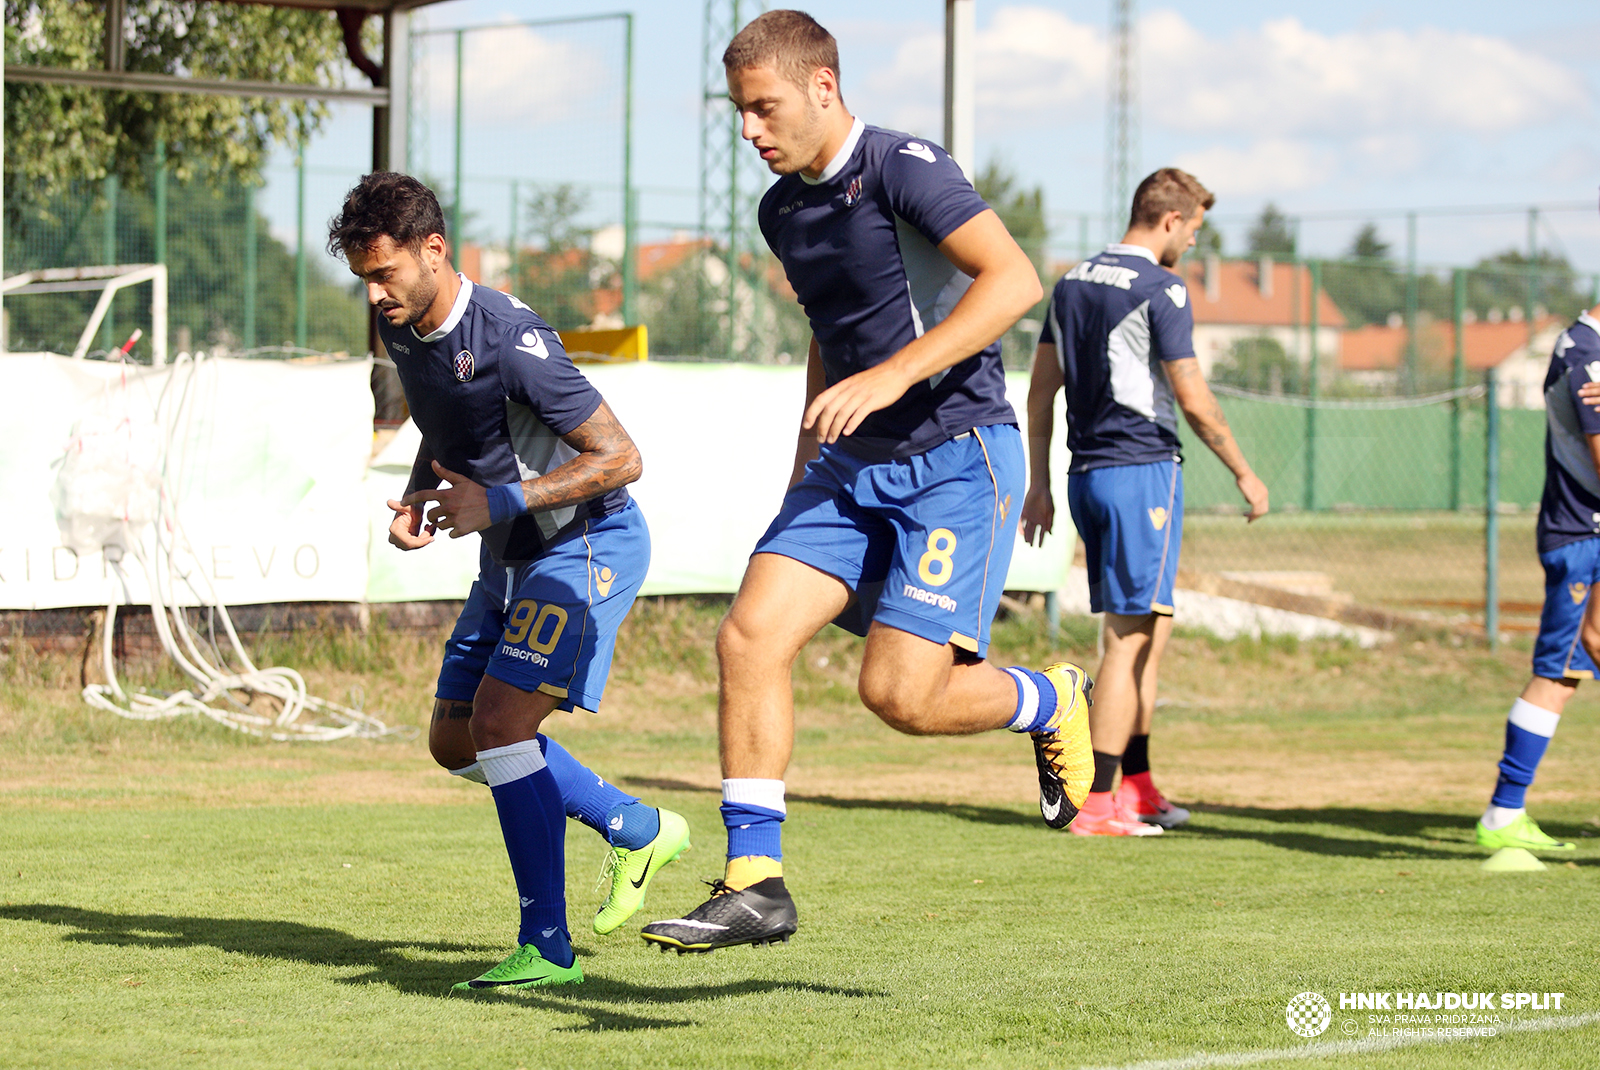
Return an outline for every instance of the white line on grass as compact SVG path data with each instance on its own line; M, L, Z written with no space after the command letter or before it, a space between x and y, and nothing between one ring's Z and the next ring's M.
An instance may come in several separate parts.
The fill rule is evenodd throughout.
M1383 1036L1365 1039L1314 1042L1300 1047L1225 1053L1199 1053L1181 1058L1140 1062L1116 1067L1083 1068L1086 1070L1204 1070L1211 1067L1238 1067L1282 1060L1300 1060L1331 1056L1380 1052L1423 1043L1448 1043L1457 1041L1494 1038L1471 1036L1418 1037L1400 1036ZM1600 1011L1582 1014L1515 1021L1499 1028L1500 1033L1536 1032L1577 1028L1600 1022Z

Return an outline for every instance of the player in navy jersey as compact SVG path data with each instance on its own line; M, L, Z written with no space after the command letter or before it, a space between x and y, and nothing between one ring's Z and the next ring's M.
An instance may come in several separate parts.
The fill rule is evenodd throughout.
M525 304L451 272L442 214L433 192L409 175L376 172L359 181L330 225L329 250L345 258L381 314L380 335L394 362L422 442L405 496L388 504L396 512L388 540L401 550L419 550L443 530L453 538L481 532L481 571L446 647L429 734L430 752L449 771L491 787L522 906L517 949L506 960L457 990L581 982L566 920L564 849L566 817L574 816L605 836L611 846L612 892L593 922L597 932L611 932L640 907L653 874L688 847L688 826L679 815L644 805L594 774L538 729L555 710L599 710L618 629L646 575L651 547L643 516L625 488L642 472L638 451L603 399L570 361L556 333Z
M1192 175L1168 167L1148 176L1135 191L1128 231L1121 241L1070 269L1054 288L1035 357L1029 398L1031 484L1022 511L1023 535L1031 541L1053 528L1055 508L1050 489L1049 454L1055 395L1066 389L1070 512L1085 547L1092 612L1104 613L1104 655L1097 677L1099 688L1091 717L1095 770L1093 787L1070 830L1079 835L1153 835L1187 820L1189 812L1168 802L1150 779L1148 751L1160 658L1170 634L1183 513L1182 460L1174 400L1200 438L1232 470L1252 522L1268 511L1268 491L1249 467L1199 369L1192 345L1193 314L1182 279L1171 271L1192 243L1214 198ZM1119 766L1124 776L1117 795L1111 794Z
M744 134L778 178L761 201L760 223L813 328L806 397L790 489L779 514L758 544L718 639L720 733L728 865L710 900L683 917L647 925L644 938L682 951L785 940L797 927L796 909L783 879L780 826L785 814L783 778L793 746L792 664L805 643L831 620L867 638L858 687L863 702L890 726L911 734L967 734L1006 727L1033 734L1044 817L1058 828L1070 821L1090 784L1086 676L1077 666L1003 670L982 661L1012 552L1024 468L1020 435L1006 396L997 340L1042 294L1033 266L946 152L924 140L867 126L848 112L839 94L837 46L830 34L801 12L773 10L742 29L723 55L730 97L742 116Z
M1591 594L1600 577L1600 414L1593 406L1600 403L1600 321L1587 311L1558 337L1544 386L1547 429L1545 448L1546 477L1537 524L1537 549L1546 577L1545 597L1533 657L1533 674L1508 714L1499 776L1490 803L1476 826L1476 842L1487 848L1515 847L1530 850L1573 850L1576 845L1547 836L1524 808L1525 796L1566 705L1581 680L1594 679L1600 651L1600 605Z

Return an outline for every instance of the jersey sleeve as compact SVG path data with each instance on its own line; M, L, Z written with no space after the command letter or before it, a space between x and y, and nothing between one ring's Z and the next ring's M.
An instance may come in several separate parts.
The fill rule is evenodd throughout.
M1600 411L1587 404L1577 391L1589 381L1600 381L1600 337L1593 331L1578 327L1564 332L1557 344L1570 340L1571 344L1560 355L1569 367L1567 381L1579 425L1585 435L1600 435Z
M502 387L507 398L527 407L557 436L566 435L580 426L597 410L603 399L598 391L577 368L564 348L556 332L531 315L512 322L502 340L499 364Z
M1171 361L1194 357L1193 338L1193 310L1189 303L1187 289L1180 279L1171 277L1169 282L1151 297L1149 308L1152 348L1162 361Z
M896 143L888 152L880 167L881 178L892 212L911 225L936 246L957 229L989 207L969 182L958 166L944 150L924 141L906 139Z

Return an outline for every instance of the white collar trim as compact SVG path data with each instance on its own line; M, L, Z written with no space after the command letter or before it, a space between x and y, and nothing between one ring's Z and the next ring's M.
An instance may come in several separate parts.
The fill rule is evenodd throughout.
M1159 262L1155 254L1147 248L1138 245L1116 242L1108 244L1106 252L1119 255L1132 255L1142 257L1159 266Z
M444 322L427 336L417 336L421 342L432 343L442 339L456 328L464 315L472 293L473 283L458 271L457 276L462 284L449 314ZM416 335L414 324L411 328L413 334Z
M841 148L826 166L819 177L811 178L801 171L798 176L808 185L818 185L830 181L840 173L848 162L854 151L864 130L864 121L856 116L850 132Z

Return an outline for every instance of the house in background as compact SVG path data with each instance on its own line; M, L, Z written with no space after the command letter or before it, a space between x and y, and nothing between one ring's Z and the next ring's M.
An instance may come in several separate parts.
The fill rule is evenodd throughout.
M1291 359L1304 368L1310 360L1311 274L1305 265L1278 263L1267 257L1259 260L1225 260L1213 255L1202 260L1187 257L1177 268L1185 282L1194 314L1194 345L1202 371L1209 377L1218 362L1227 359L1236 342L1267 337L1277 342ZM1318 295L1318 355L1323 374L1331 374L1339 355L1347 319L1324 289Z
M1534 323L1530 342L1530 325L1519 317L1495 322L1466 322L1463 327L1463 356L1469 382L1481 382L1484 368L1498 368L1498 395L1501 408L1543 409L1543 386L1554 344L1567 321L1541 312ZM1406 358L1407 332L1403 325L1374 325L1346 331L1339 367L1344 376L1370 387L1392 388L1398 380ZM1455 325L1441 321L1418 322L1417 365L1434 369L1450 367L1455 349Z

